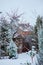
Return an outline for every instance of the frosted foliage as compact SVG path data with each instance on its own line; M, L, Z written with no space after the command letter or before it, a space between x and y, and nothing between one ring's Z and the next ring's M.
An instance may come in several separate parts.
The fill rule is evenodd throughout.
M17 31L17 25L16 24L18 24L16 23L16 24L14 23L15 21L14 20L13 21L11 20L12 23L8 24L5 19L4 19L1 20L1 24L0 24L0 31L1 33L0 33L0 42L3 42L3 43L1 43L2 44L4 43L4 46L7 43L8 45L6 45L6 51L8 51L9 52L9 56L13 55L12 56L16 56L17 53L17 47L16 45L15 42L13 42L12 37L13 37L13 35ZM7 42L6 40L8 40ZM3 35L1 36L1 35ZM7 39L5 40L5 39ZM14 27L15 26L15 27ZM5 37L4 36L5 36ZM5 39L4 38L5 38ZM4 39L4 40L3 39ZM12 54L11 54L12 53Z
M39 29L38 27L38 38L39 50L39 58L41 59L38 59L39 63L39 65L43 65L43 20L42 22L42 27L41 25Z

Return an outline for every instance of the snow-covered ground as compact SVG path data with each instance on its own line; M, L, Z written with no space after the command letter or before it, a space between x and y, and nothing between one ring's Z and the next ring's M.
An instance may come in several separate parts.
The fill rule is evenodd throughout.
M36 55L34 56L33 61L33 63L31 57L29 57L31 56L26 53L21 53L23 54L18 54L18 59L0 59L0 65L27 65L27 61L29 63L31 63L31 65L36 65L37 61Z

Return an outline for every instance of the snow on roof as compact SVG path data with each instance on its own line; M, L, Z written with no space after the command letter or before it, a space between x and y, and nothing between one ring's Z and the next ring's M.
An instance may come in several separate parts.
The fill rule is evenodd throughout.
M19 28L24 31L33 31L33 25L32 27L29 23L25 24L21 23L23 24L19 24Z
M18 37L20 34L16 33L14 36L14 38Z

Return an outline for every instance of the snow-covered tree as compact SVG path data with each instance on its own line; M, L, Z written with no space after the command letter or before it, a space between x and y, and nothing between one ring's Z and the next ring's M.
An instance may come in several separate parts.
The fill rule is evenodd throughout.
M17 57L17 47L15 43L14 41L13 43L12 37L13 39L13 34L16 33L17 30L19 26L18 27L19 16L13 15L14 16L9 16L9 14L7 13L10 18L11 22L10 20L10 27L9 31L10 35L10 39L11 39L8 50L9 50L9 58L15 57L16 59Z
M8 32L9 26L7 22L7 19L6 21L4 17L2 18L1 19L1 27L0 32L0 36L1 48L5 53L6 56L7 54L7 47L9 44L10 40Z
M17 52L17 47L15 43L14 41L13 43L12 37L13 39L13 34L16 33L17 30L19 26L18 27L18 22L20 17L22 14L19 15L12 13L13 15L12 16L7 13L8 17L9 15L10 22L9 24L5 17L2 17L1 20L1 24L0 28L1 26L0 31L0 40L2 47L1 45L2 49L3 50L7 53L8 51L9 57L10 58L14 56L15 58L17 55L16 56Z
M39 60L39 65L43 65L43 17L38 16L37 21L37 29L38 39L39 51L39 55L38 62Z

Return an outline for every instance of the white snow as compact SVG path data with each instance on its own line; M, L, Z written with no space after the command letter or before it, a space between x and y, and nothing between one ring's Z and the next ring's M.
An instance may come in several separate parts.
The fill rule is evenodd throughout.
M38 64L36 56L34 56L33 61L33 63L31 57L29 57L31 56L26 53L21 53L23 54L18 54L18 58L16 59L0 59L0 65L28 65L25 63L29 62L27 63L31 63L31 65L36 65L37 62Z

